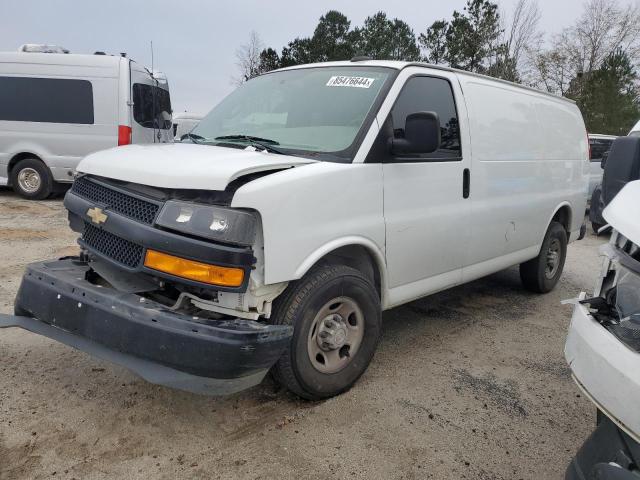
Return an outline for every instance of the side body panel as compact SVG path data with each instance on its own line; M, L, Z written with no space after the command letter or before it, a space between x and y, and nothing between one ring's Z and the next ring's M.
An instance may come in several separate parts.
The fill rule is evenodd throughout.
M566 204L572 212L569 229L574 239L580 228L585 210L589 175L588 147L585 126L577 106L569 102L506 84L478 77L459 74L469 114L472 151L471 195L472 201L471 236L462 279L468 281L530 259L537 255L548 225L555 212Z
M114 62L105 63L102 59L97 65L54 64L56 54L42 54L51 59L50 63L0 62L0 76L50 78L62 79L66 78L87 80L91 82L93 92L94 124L77 124L18 121L0 121L0 177L6 177L8 164L15 155L22 153L32 154L42 159L52 172L55 181L72 181L71 173L81 159L87 154L117 145L118 97L118 65ZM28 56L38 54L21 54Z

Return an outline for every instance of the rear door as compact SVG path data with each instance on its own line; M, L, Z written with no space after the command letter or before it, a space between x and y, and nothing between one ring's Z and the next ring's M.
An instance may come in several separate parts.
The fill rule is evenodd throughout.
M169 91L165 84L161 84L152 78L148 72L135 64L131 62L131 83L132 115L131 121L132 135L132 143L167 143L172 141L171 101Z
M417 68L407 68L400 73L397 83L404 82L389 116L384 121L383 129L395 137L403 137L407 115L425 111L438 113L441 127L441 148L433 153L394 156L390 153L383 159L384 187L384 214L386 226L386 252L391 304L397 304L460 283L464 257L469 235L469 219L471 204L464 184L469 175L470 162L467 154L468 140L461 137L461 131L466 131L466 113L459 84L454 73Z

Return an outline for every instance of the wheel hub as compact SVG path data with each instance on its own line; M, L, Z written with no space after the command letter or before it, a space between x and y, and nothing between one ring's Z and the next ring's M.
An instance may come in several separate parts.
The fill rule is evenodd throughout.
M24 191L28 193L33 193L37 191L40 187L41 181L39 173L35 169L31 168L24 168L19 172L18 177L18 182L20 187Z
M545 276L550 279L553 278L558 270L560 263L561 247L560 243L557 239L553 239L550 243L547 252L546 257L546 261Z
M322 350L326 351L338 349L345 345L348 333L345 320L338 314L333 314L324 318L320 323L317 338L317 342Z
M347 297L336 297L327 302L317 313L310 327L307 344L307 350L310 362L317 371L327 374L337 373L346 367L357 353L364 338L365 327L363 311L354 299Z

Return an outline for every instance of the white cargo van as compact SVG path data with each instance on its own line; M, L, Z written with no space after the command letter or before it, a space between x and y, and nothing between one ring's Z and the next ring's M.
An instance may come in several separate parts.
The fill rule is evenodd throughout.
M628 135L631 136L640 136L640 121L638 121L631 130Z
M191 131L199 122L203 116L192 113L186 112L182 113L177 113L173 115L173 135L175 141L179 141L183 136Z
M0 175L23 197L35 199L47 198L60 184L72 182L74 169L82 158L91 152L131 143L171 142L171 109L168 85L164 76L153 78L147 70L130 59L119 56L19 52L21 53L0 53Z
M359 61L308 65L268 73L247 82L216 106L189 135L190 142L159 146L130 146L91 154L78 165L80 175L65 198L72 228L80 233L81 257L29 265L15 303L16 316L2 318L1 326L19 326L127 366L152 382L203 393L228 393L257 384L270 369L281 383L302 397L318 400L347 390L367 368L379 341L382 311L518 264L525 288L546 293L556 285L563 269L568 242L577 239L583 219L589 175L588 141L581 114L574 102L503 81L426 64L383 61Z

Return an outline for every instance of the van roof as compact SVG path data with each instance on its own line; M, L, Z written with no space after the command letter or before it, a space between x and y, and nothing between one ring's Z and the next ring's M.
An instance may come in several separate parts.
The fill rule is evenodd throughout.
M551 93L531 87L501 79L496 78L480 74L457 69L441 65L430 64L425 62L412 62L392 60L360 60L356 61L340 61L316 63L292 66L276 70L281 71L312 67L347 66L362 66L385 67L400 70L412 66L418 66L436 70L452 72L462 75L481 78L489 81L501 83L547 96L560 100L575 104L573 100Z
M199 114L188 112L177 112L173 114L172 115L173 120L181 119L190 120L201 120L204 116Z
M0 52L0 63L44 64L49 65L84 66L98 66L100 67L117 66L123 57L114 55L69 54L47 53L15 52Z

